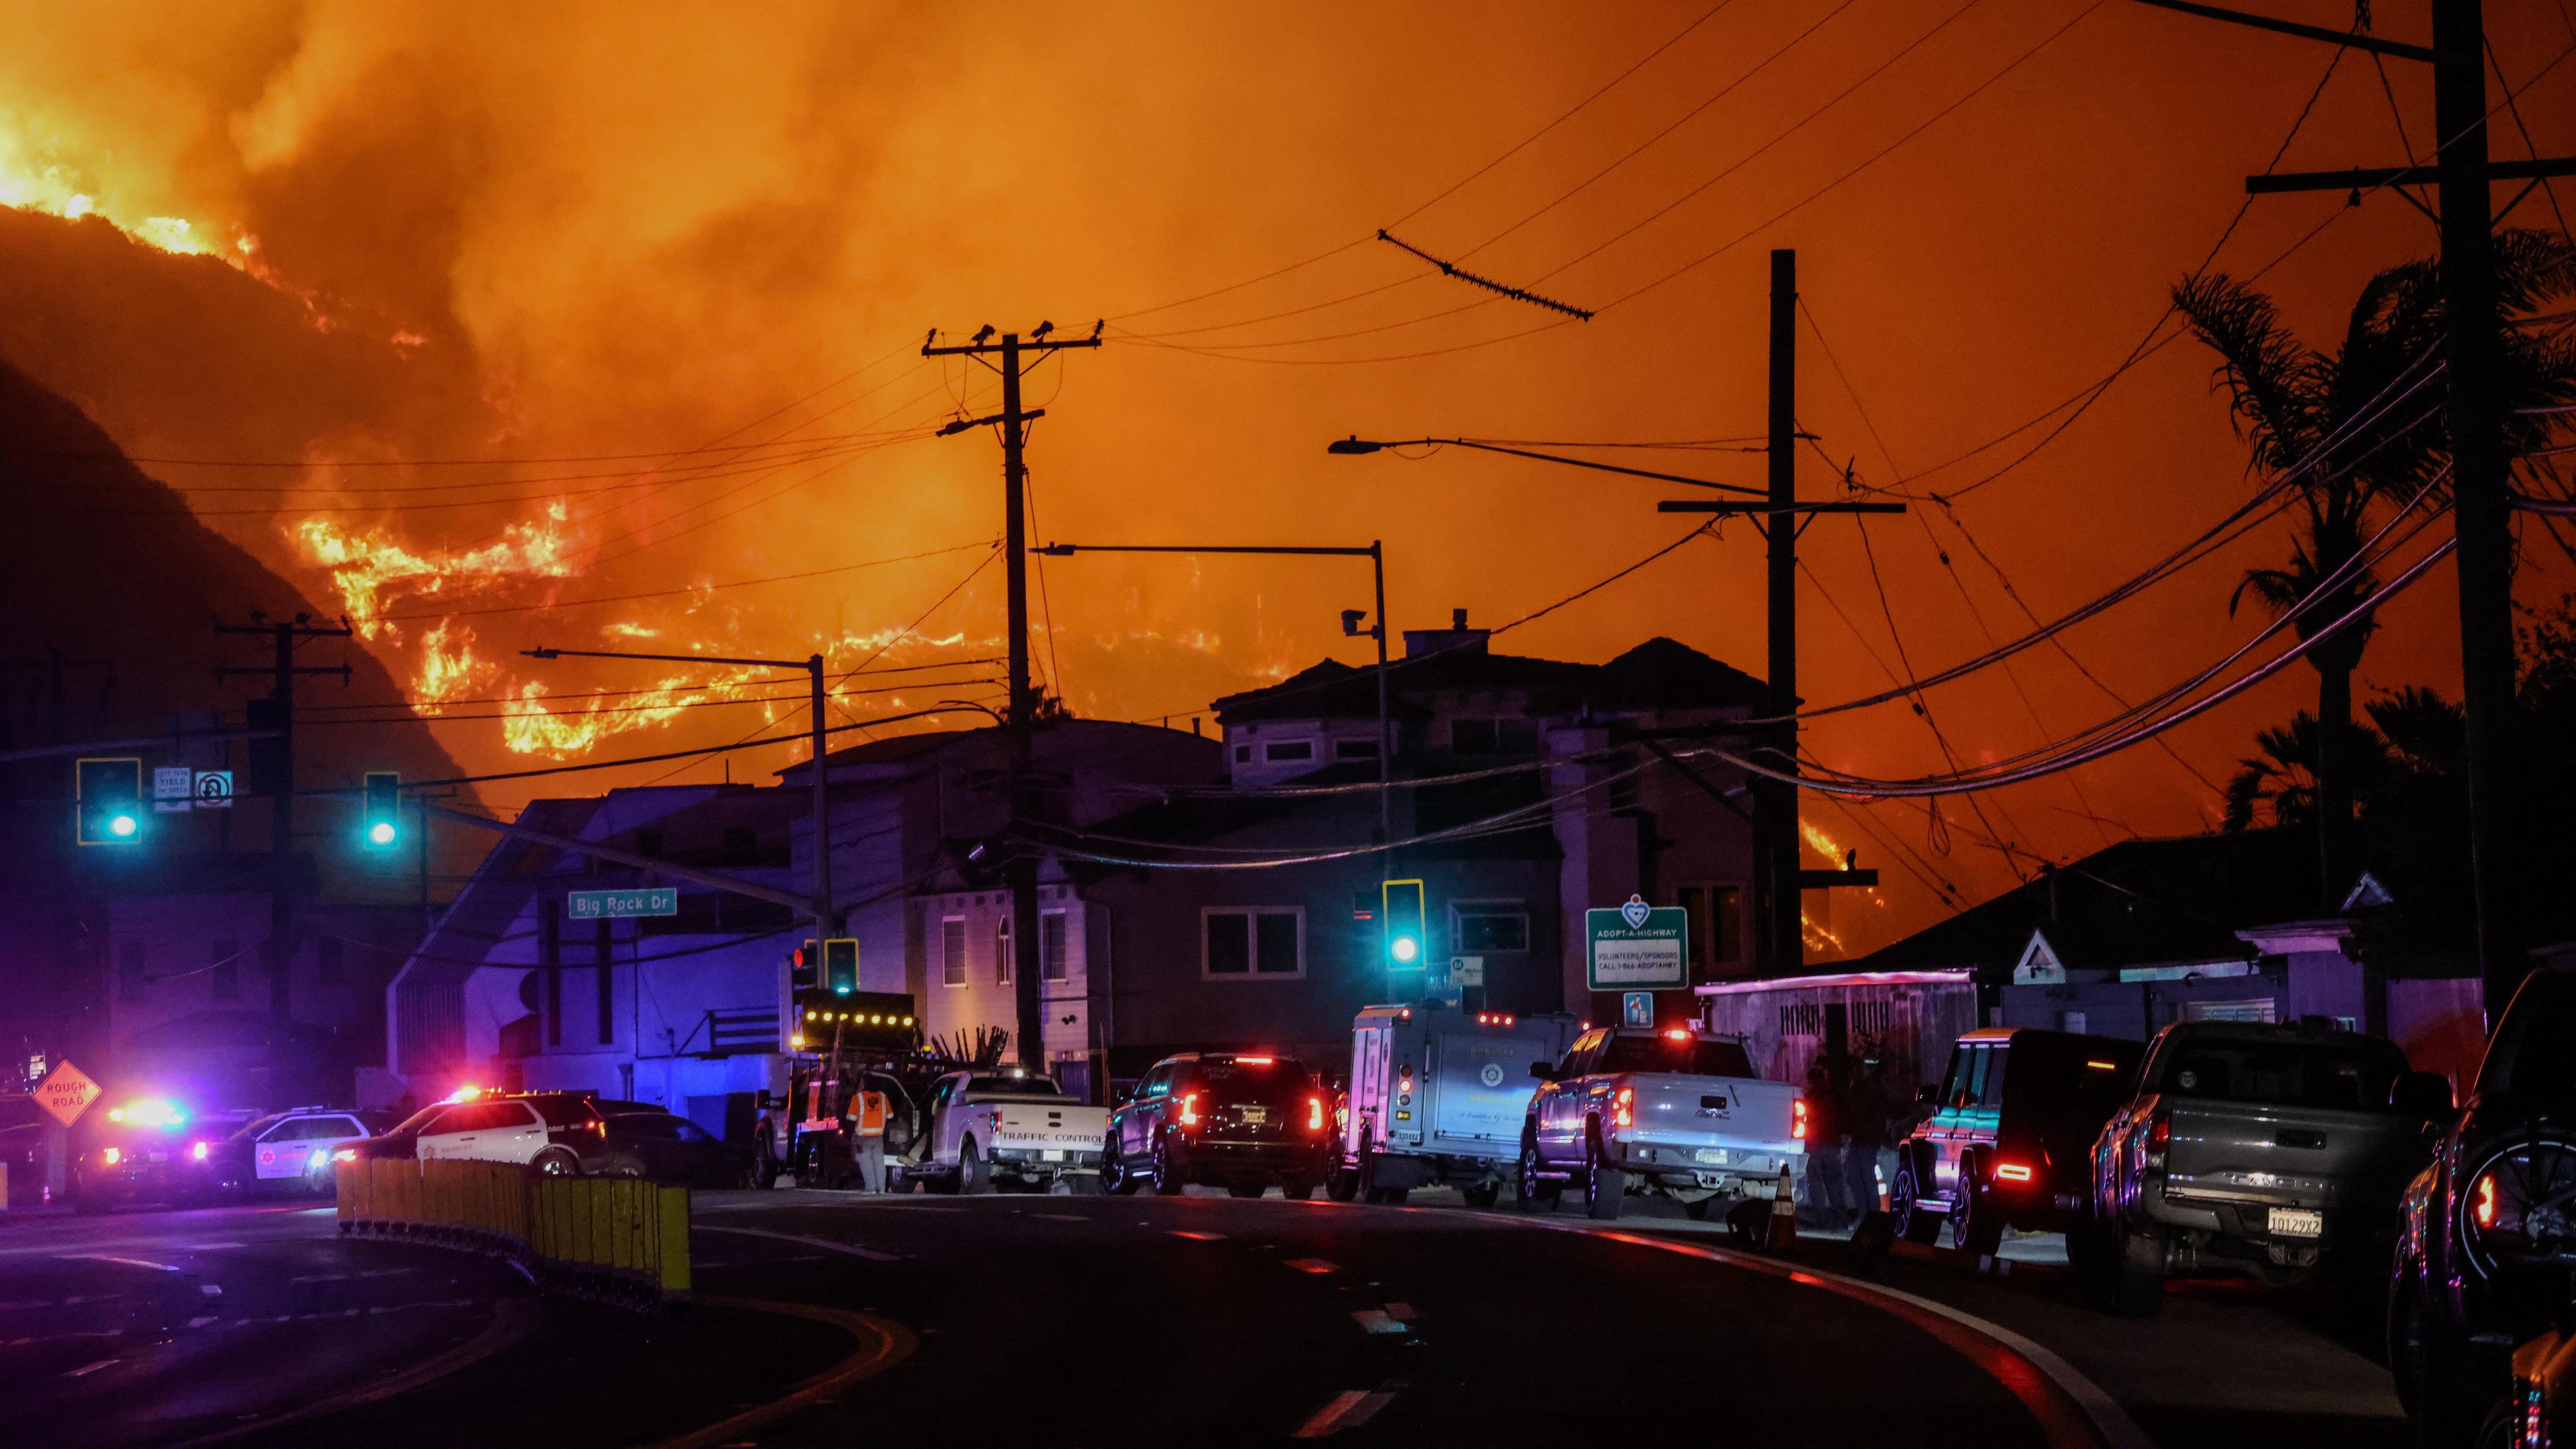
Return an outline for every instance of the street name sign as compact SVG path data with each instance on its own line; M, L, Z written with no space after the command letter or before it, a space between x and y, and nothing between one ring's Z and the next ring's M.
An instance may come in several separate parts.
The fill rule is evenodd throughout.
M656 887L631 890L585 890L567 892L566 914L570 919L583 920L641 917L668 917L678 915L678 891L676 887Z
M1596 908L1586 911L1587 985L1593 991L1630 991L1642 989L1680 989L1688 986L1686 954L1686 914L1682 908L1653 908L1634 894L1623 906L1608 909Z
M40 1105L67 1129L102 1095L102 1088L72 1063L66 1060L59 1063L36 1087L35 1094Z

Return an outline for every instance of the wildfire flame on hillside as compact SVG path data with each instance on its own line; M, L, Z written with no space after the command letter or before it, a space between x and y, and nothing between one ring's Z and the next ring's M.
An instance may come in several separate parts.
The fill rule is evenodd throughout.
M387 604L405 597L427 597L525 578L560 578L571 574L576 547L567 537L567 506L559 501L550 505L541 521L509 525L491 544L462 553L429 558L393 541L380 531L358 534L326 518L309 518L289 530L312 563L329 571L348 618L362 637L373 641L383 632L399 637L399 628L383 617Z
M237 236L230 247L218 243L189 221L175 216L146 214L127 204L113 191L45 147L32 146L10 128L0 127L0 205L78 221L95 215L143 243L170 253L218 256L240 267L257 247L254 238Z

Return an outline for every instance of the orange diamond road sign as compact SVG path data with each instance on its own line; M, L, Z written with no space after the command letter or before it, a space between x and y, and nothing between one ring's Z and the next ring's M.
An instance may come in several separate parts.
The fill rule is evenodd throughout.
M34 1092L42 1107L68 1129L102 1094L103 1088L67 1060L62 1062L38 1084Z

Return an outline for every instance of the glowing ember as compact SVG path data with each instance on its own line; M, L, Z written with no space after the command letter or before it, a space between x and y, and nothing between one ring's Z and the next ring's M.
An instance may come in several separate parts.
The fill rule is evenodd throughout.
M571 574L574 546L566 539L566 506L557 501L542 521L510 525L497 540L478 549L432 558L409 550L379 532L360 535L324 518L307 519L290 530L312 563L329 571L348 618L365 639L393 629L382 617L388 604L401 598L433 596L525 578L560 578Z

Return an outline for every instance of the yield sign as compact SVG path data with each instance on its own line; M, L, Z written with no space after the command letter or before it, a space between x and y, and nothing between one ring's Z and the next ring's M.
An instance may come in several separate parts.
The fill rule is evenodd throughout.
M35 1094L42 1107L68 1129L99 1097L104 1089L66 1059L44 1078L35 1089Z

